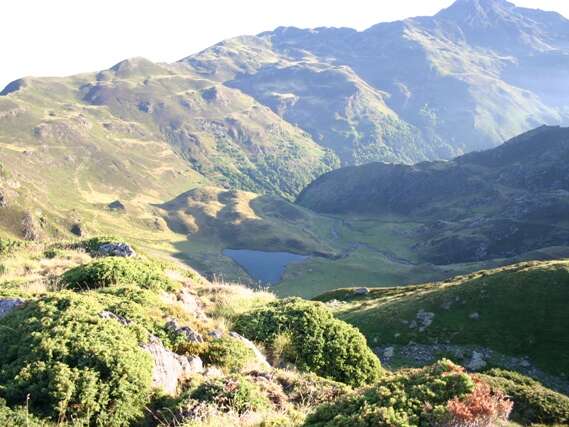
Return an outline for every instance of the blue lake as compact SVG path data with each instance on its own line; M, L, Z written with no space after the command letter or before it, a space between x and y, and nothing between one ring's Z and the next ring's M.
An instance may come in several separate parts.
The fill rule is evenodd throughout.
M223 255L229 257L238 264L254 279L261 283L274 285L280 282L287 266L291 263L303 261L309 257L286 252L272 252L249 250L244 250L224 249Z

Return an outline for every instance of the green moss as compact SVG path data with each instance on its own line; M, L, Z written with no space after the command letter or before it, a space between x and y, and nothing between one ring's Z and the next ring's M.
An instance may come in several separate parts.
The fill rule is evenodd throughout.
M220 409L224 411L234 411L239 414L242 414L249 411L256 411L269 407L269 402L267 398L263 396L258 386L241 376L234 376L217 379L208 380L202 384L192 393L191 397L198 400L213 404Z
M386 376L372 386L364 389L333 402L322 405L307 420L305 426L321 427L348 426L394 426L403 427L441 425L447 414L447 402L456 397L463 397L471 393L474 388L474 382L464 371L449 361L443 360L430 367L418 370L403 371L392 375Z
M270 349L276 339L286 333L290 335L292 350L285 352L285 356L301 370L314 372L321 376L357 386L376 380L380 376L381 367L378 359L368 347L365 339L357 329L333 317L323 304L305 301L297 298L293 298L275 302L239 317L235 323L236 330L248 338L262 343Z
M511 416L512 420L524 425L538 424L569 424L569 397L563 395L545 387L537 381L518 373L497 369L493 369L480 375L483 380L488 383L494 388L503 392L511 398L514 402L514 408Z
M11 405L22 405L29 397L28 406L32 413L59 421L74 420L81 422L113 426L127 425L142 415L144 406L150 395L152 362L150 356L139 347L139 334L118 322L101 318L99 314L105 307L92 295L67 293L61 293L40 300L27 302L23 308L14 311L0 321L0 341L3 345L3 350L0 354L0 395Z
M119 285L135 284L143 288L158 290L171 290L174 285L164 274L159 265L144 260L132 258L108 257L72 269L63 274L62 278L62 282L68 289L81 290L96 289Z

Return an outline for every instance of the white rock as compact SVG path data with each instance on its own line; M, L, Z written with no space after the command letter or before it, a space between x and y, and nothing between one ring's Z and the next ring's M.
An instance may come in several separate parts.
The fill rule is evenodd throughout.
M169 394L176 395L177 387L179 382L204 371L203 364L199 357L194 357L190 358L179 355L165 348L160 341L155 337L148 343L142 347L153 357L154 365L152 375L153 387L160 389Z
M478 371L484 368L487 364L487 363L484 359L484 358L483 354L476 351L473 351L471 359L466 366L468 370L474 371Z

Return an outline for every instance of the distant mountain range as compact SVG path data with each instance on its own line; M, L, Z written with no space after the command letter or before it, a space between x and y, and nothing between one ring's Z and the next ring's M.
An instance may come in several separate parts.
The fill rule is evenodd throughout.
M433 17L423 17L376 25L362 32L344 28L320 28L306 30L284 27L253 37L241 37L226 41L182 61L202 75L243 91L269 107L283 118L309 132L314 141L333 150L345 165L360 164L375 160L399 163L413 163L424 160L447 159L474 150L492 147L518 134L543 124L569 124L569 21L556 13L520 8L504 0L460 0Z

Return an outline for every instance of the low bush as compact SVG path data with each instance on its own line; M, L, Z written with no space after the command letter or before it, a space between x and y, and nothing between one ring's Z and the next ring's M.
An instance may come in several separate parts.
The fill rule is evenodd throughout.
M55 427L55 424L47 421L41 420L28 413L24 406L12 409L6 406L6 402L0 398L0 426L7 427L18 427L22 426L31 427Z
M150 396L152 361L150 356L139 347L139 334L117 321L101 318L100 313L105 309L93 295L63 292L57 295L31 302L0 320L0 341L2 345L0 356L0 397L5 399L10 406L27 404L31 413L63 423L72 420L81 425L92 424L114 426L128 425L143 415L143 409Z
M404 427L419 426L470 426L495 425L506 420L509 403L502 395L493 394L480 382L480 388L470 375L458 366L447 360L442 360L430 367L408 370L385 376L374 385L321 406L307 418L305 426L321 427L350 426ZM482 420L488 423L477 423Z
M231 337L222 337L224 338L212 340L205 346L200 356L206 364L218 366L227 372L235 373L241 371L254 357L252 350L239 340Z
M480 375L481 378L495 389L501 391L507 395L513 400L514 404L512 415L513 420L524 425L537 424L569 424L569 397L545 387L540 383L530 378L519 373L498 369L493 369Z
M212 404L223 411L234 411L239 414L251 411L261 410L269 407L269 402L266 397L262 394L258 386L242 376L230 376L230 377L211 379L198 386L191 396L194 399Z
M64 273L61 279L64 286L70 289L79 290L85 290L102 288L119 285L124 285L135 284L143 288L158 290L172 290L173 284L164 274L162 270L158 265L144 260L132 258L109 257L76 267Z
M4 239L0 238L0 257L9 255L13 253L15 251L22 246L22 242L15 240L8 239Z
M300 370L314 372L321 376L355 386L359 386L377 380L382 372L380 362L369 348L363 335L355 328L342 321L335 319L330 312L323 304L307 301L297 298L291 298L271 303L263 307L244 314L238 317L235 323L235 329L247 338L262 343L270 353L274 344L286 334L290 339L290 344L282 356L288 359L287 362L294 363Z

